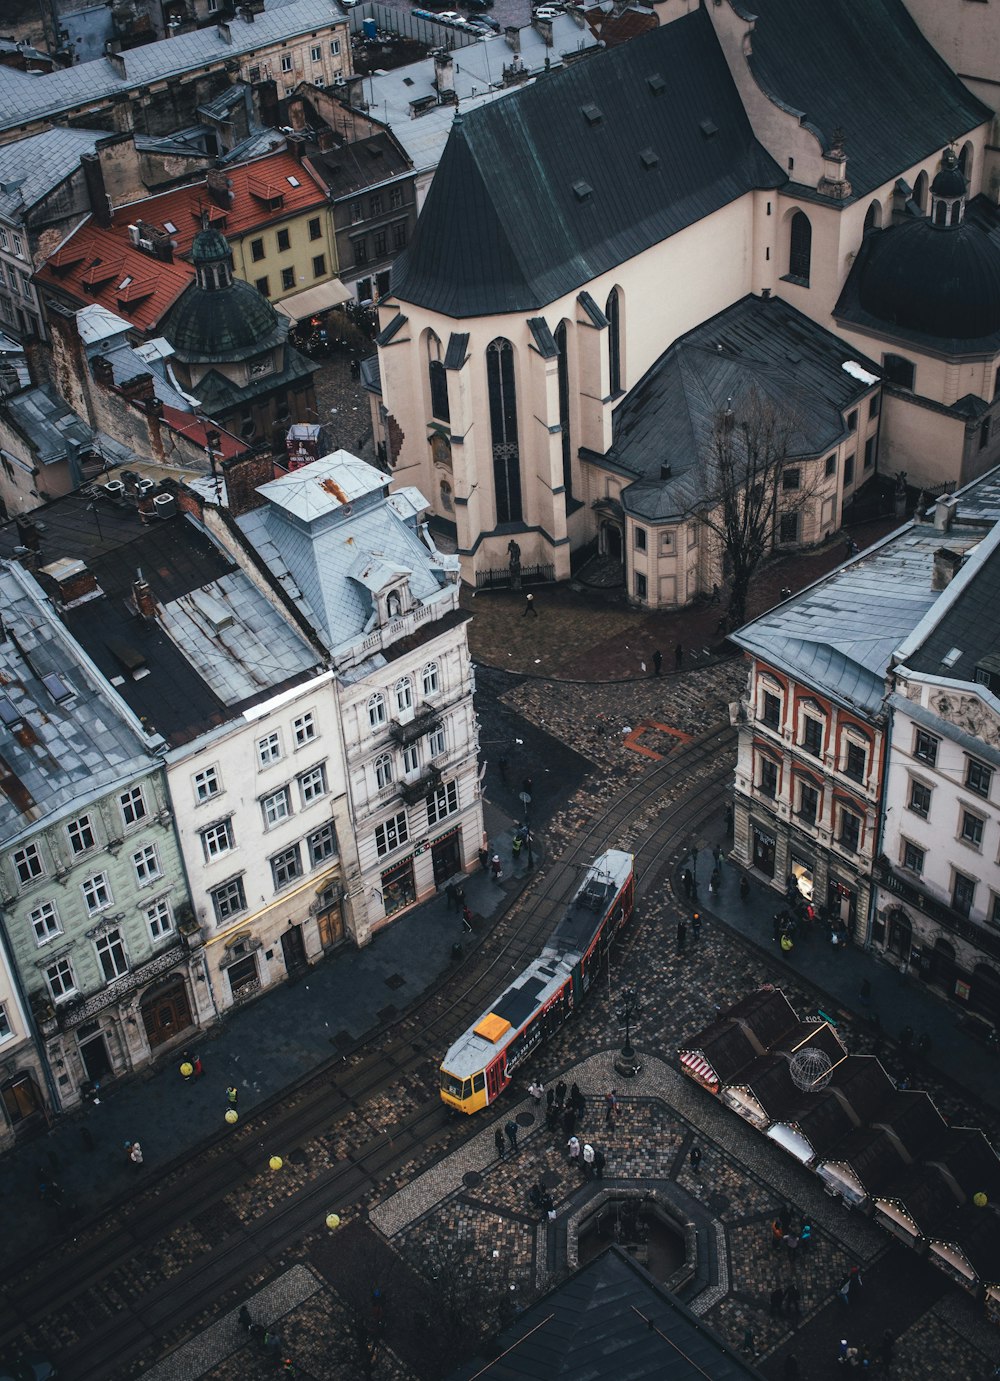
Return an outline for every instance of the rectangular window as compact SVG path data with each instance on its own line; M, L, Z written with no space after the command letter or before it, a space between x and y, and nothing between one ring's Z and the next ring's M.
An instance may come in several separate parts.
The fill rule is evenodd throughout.
M762 698L762 710L761 719L765 726L777 730L780 726L780 718L781 702L778 696L765 691Z
M107 876L103 871L84 881L82 885L82 893L89 912L93 915L105 909L111 905L113 900Z
M277 230L277 248L279 252L284 252L289 250L290 246L290 231L286 228Z
M364 218L363 208L361 201L353 201L350 206L351 223L360 223Z
M406 775L417 772L420 766L420 753L419 744L412 744L404 749L402 760L403 764L403 771Z
M381 215L383 211L383 199L381 194L374 194L370 197L369 208L370 217L375 217Z
M989 798L992 778L992 768L977 760L969 758L967 762L965 784L966 788L985 798Z
M311 241L319 240L322 235L321 219L317 217L309 220L307 224L309 240Z
M645 529L637 526L634 530L634 542L636 550L645 552L647 549L647 534Z
M976 848L981 848L983 838L984 822L982 818L968 811L963 811L960 835L963 842L971 845Z
M255 238L250 243L251 258L253 262L258 262L264 259L265 255L263 240L262 238Z
M976 883L974 879L956 871L954 875L952 898L953 908L963 916L968 918L972 909L975 893Z
M296 747L301 747L313 741L316 737L316 730L313 712L308 711L292 721L293 735Z
M785 468L782 474L782 488L786 491L796 491L800 489L801 481L801 471L797 468Z
M427 813L429 826L433 826L439 821L456 812L459 808L457 783L453 781L444 784L427 797Z
M298 777L298 782L303 808L327 794L327 786L325 765L321 764Z
M24 258L24 248L22 238L16 233L12 235L13 243L13 249L16 256L20 258Z
M446 750L446 733L443 726L439 726L427 735L427 746L428 756L432 759L444 754Z
M115 929L107 932L96 941L96 949L105 980L111 982L125 975L128 971L128 964L121 930Z
M47 968L45 972L47 981L54 1001L58 1002L73 995L77 989L71 966L68 958L61 958Z
M32 843L12 853L12 861L20 884L26 885L43 874L43 866L40 852L37 846Z
M817 819L819 798L818 791L808 783L802 782L799 788L799 815L803 822L810 825L815 825Z
M844 774L858 782L863 782L866 774L867 756L865 748L860 745L851 742L847 744Z
M50 902L43 902L29 913L29 920L32 926L36 942L39 946L46 943L60 934L61 930L58 916L54 905Z
M979 449L981 450L986 448L989 442L991 426L991 418L987 416L981 423L979 435Z
M760 765L760 774L759 789L762 794L773 799L777 793L778 774L777 765L769 759L763 758Z
M855 455L851 454L845 458L843 480L845 486L851 484L854 478L855 462Z
M341 51L341 43L339 39L335 39L331 41L330 48L331 54L335 56L339 56Z
M280 68L283 73L288 73L292 71L293 65L292 55L286 53L281 56Z
M295 284L295 273L294 268L285 268L281 270L281 282L283 291L288 291L294 288Z
M282 787L280 790L264 798L261 803L265 825L270 828L290 817L291 813L289 792L287 787Z
M861 820L859 816L846 809L841 809L839 841L843 847L853 852L857 852L860 844Z
M67 824L67 833L71 850L75 854L82 854L95 846L95 837L89 815L84 815Z
M216 823L201 831L201 837L205 860L209 861L228 853L233 847L234 841L231 822L227 820Z
M401 209L404 203L404 192L402 187L398 186L393 186L389 192L389 201L390 209L396 210Z
M874 463L877 440L876 436L871 436L865 441L864 458L864 468L866 471L873 468Z
M322 51L320 45L314 45L310 47L310 58L312 62L317 63L322 61Z
M823 726L821 722L805 714L803 718L803 730L802 745L806 752L816 757L820 757L822 753Z
M312 269L314 278L320 278L324 276L326 272L325 261L325 255L321 255L313 256L312 265Z
M835 453L826 458L825 465L825 476L830 477L835 476L837 468L837 458Z
M639 571L634 574L634 580L635 594L638 599L645 600L647 596L647 576Z
M386 231L382 230L376 232L374 236L374 253L376 258L381 258L386 255L388 248L388 239Z
M149 844L136 851L132 856L132 863L135 871L137 882L141 885L161 876L161 872L158 860L157 850L154 845Z
M311 868L315 868L337 854L337 844L335 827L332 821L326 823L307 837L307 846Z
M405 222L399 222L393 226L393 246L395 250L401 250L406 246L407 240L407 227Z
M210 892L217 922L221 923L233 917L246 909L246 903L243 882L241 877L230 881L215 889Z
M903 867L912 872L919 875L923 871L925 856L925 851L912 842L904 840L903 849Z
M377 853L380 858L408 841L408 826L405 812L400 812L377 827L375 833Z
M880 406L880 395L874 394L869 398L868 413L869 419L873 419L879 414Z
M932 766L936 764L937 753L940 740L935 736L922 729L916 729L915 733L913 754L916 758Z
M142 788L137 786L121 794L119 798L119 804L124 824L126 828L132 827L147 818L147 809Z
M799 515L796 511L782 514L780 522L780 535L779 540L784 543L797 541L799 532Z
M911 784L911 788L909 804L909 809L923 818L928 818L931 801L931 789L921 782L913 780Z
M275 855L270 860L274 890L280 890L301 876L303 872L299 845L295 844Z
M280 760L282 755L279 731L275 731L258 740L257 746L258 764L263 769Z
M144 914L151 938L155 941L172 932L173 928L173 917L169 902L164 899L160 899L145 908Z
M256 279L254 285L259 293L265 297L269 297L270 293L269 286L269 278L267 276Z
M211 766L193 775L193 782L196 801L200 803L208 800L221 793L221 780L217 766Z
M7 1014L5 1006L0 1003L0 1042L10 1038L13 1033Z
M851 433L857 431L858 419L858 410L854 410L848 415L847 422L848 429Z

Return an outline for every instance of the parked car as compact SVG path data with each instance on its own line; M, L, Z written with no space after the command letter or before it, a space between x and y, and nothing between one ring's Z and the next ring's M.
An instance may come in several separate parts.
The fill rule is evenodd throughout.
M533 13L533 18L536 19L551 21L557 19L562 12L547 6L536 9Z
M480 26L491 32L496 33L502 32L502 25L490 15L477 13L470 16L468 23Z

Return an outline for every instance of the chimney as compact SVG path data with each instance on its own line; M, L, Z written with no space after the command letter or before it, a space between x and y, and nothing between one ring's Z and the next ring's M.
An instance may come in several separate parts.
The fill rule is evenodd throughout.
M114 386L114 378L112 365L106 357L98 355L93 357L90 363L92 375L97 383L103 387L110 388Z
M672 475L672 468L670 464L661 462L660 469L660 477L661 481L670 479Z
M128 79L127 74L125 58L122 53L108 51L105 55L116 76L123 81Z
M534 17L532 21L532 27L534 27L543 41L546 47L551 47L553 44L553 33L551 20Z
M29 518L18 517L15 521L19 544L36 554L40 551L41 543L41 534L34 522Z
M250 450L223 462L221 468L225 480L229 511L234 519L263 505L266 501L258 492L260 486L274 479L274 462L270 447L266 447Z
M132 587L132 601L138 615L145 619L152 620L156 618L156 603L151 588L144 579L140 569L137 573L137 578Z
M335 146L335 141L333 131L327 127L322 127L317 134L317 147L320 152L330 152Z
M219 37L226 45L232 45L232 38L230 26L228 23L220 21L217 25L217 33Z
M454 91L454 63L452 53L445 50L438 50L434 55L435 86L439 94Z
M520 54L520 29L516 26L507 26L504 31L505 38L508 45L515 54Z
M933 560L932 591L943 591L951 582L960 569L963 563L962 555L946 547L941 547L935 551Z
M131 401L142 402L149 402L155 398L154 379L152 373L142 373L121 382L120 389L122 396Z
M111 225L111 210L106 190L101 162L98 154L83 154L80 159L90 208L96 225L106 228Z
M953 495L945 494L939 498L935 507L933 520L935 528L939 531L947 533L950 529L953 521L957 514L957 500Z
M61 558L40 568L37 573L39 582L48 594L58 601L63 608L70 608L100 597L102 593L95 577L82 560L71 558Z
M233 195L228 177L222 169L210 169L207 174L206 181L206 188L213 203L223 209L229 209L233 201Z

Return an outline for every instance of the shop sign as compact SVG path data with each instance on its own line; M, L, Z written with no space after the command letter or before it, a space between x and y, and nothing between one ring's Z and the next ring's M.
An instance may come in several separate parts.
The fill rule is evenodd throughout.
M970 984L962 979L956 979L954 991L956 997L963 1001L969 1001L970 997Z
M754 825L754 833L758 840L766 846L776 847L776 838L762 830L758 826Z

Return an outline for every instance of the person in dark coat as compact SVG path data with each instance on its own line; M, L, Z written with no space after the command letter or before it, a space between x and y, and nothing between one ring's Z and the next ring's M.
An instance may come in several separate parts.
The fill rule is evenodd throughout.
M655 676L660 676L662 667L662 653L658 649L654 651L652 658Z
M505 1153L505 1145L503 1132L498 1126L494 1133L494 1141L497 1158L503 1160Z
M508 1120L504 1128L512 1152L517 1151L518 1124L512 1120Z
M676 952L679 954L683 952L685 947L687 927L685 920L680 920L677 925L676 938Z
M575 1108L569 1107L565 1111L563 1117L563 1130L567 1138L573 1135L575 1131L577 1119Z
M567 1086L564 1081L560 1080L556 1086L556 1103L561 1109L564 1104L567 1091Z
M598 1148L594 1149L593 1169L595 1178L599 1179L603 1179L603 1172L606 1161L605 1154Z

